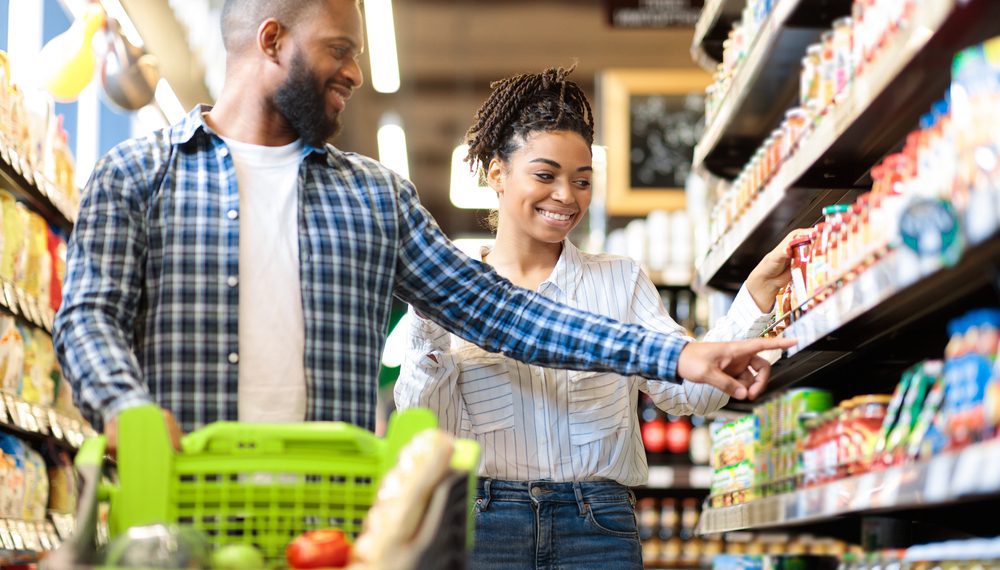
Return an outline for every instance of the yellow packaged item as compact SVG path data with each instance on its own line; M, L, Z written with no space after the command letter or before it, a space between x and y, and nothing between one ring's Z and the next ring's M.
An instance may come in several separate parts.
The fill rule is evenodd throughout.
M3 314L0 318L0 389L5 392L17 395L20 391L23 366L23 340L13 317Z

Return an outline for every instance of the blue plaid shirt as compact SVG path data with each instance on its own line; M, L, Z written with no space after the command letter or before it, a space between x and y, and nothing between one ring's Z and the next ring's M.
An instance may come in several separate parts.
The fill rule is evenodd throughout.
M239 284L228 278L239 275L239 200L234 164L225 143L203 122L204 107L195 109L179 123L147 137L121 143L98 162L88 185L69 246L63 303L55 321L54 340L64 373L74 387L77 403L96 428L126 407L151 402L173 411L186 432L216 420L237 420ZM513 285L455 248L420 204L413 186L374 160L329 146L308 149L299 169L299 243L301 288L305 327L305 363L308 420L341 420L373 430L378 372L393 295L417 308L449 331L492 352L544 366L635 374L674 381L677 360L685 340L566 307Z

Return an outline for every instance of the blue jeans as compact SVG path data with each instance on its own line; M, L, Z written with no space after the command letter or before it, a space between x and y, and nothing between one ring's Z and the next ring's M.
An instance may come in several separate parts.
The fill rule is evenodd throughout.
M531 482L481 479L478 484L475 506L475 545L470 558L470 568L475 570L514 569L554 570L559 569L589 569L610 570L642 568L641 550L634 509L635 496L626 486L609 481L567 482L561 483L538 481Z

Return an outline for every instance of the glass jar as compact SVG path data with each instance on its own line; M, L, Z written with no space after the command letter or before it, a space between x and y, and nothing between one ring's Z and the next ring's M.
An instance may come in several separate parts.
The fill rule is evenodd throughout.
M835 67L834 81L835 85L835 95L841 94L853 79L853 20L849 17L843 17L833 21L833 47Z
M874 451L891 397L892 396L884 394L866 395L854 398L855 405L853 418L851 422L851 444L854 454L847 466L849 476L868 472L874 459Z
M806 278L810 258L812 239L808 235L794 239L789 245L791 257L790 265L792 289L794 297L792 303L793 309L799 309L810 297Z

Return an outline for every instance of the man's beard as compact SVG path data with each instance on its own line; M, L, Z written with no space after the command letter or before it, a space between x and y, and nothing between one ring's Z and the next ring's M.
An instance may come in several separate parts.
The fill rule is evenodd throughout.
M322 147L326 141L339 132L340 128L339 113L332 118L328 117L325 111L326 107L325 92L318 77L310 70L299 52L293 56L288 76L274 94L274 104L305 144L315 147Z

